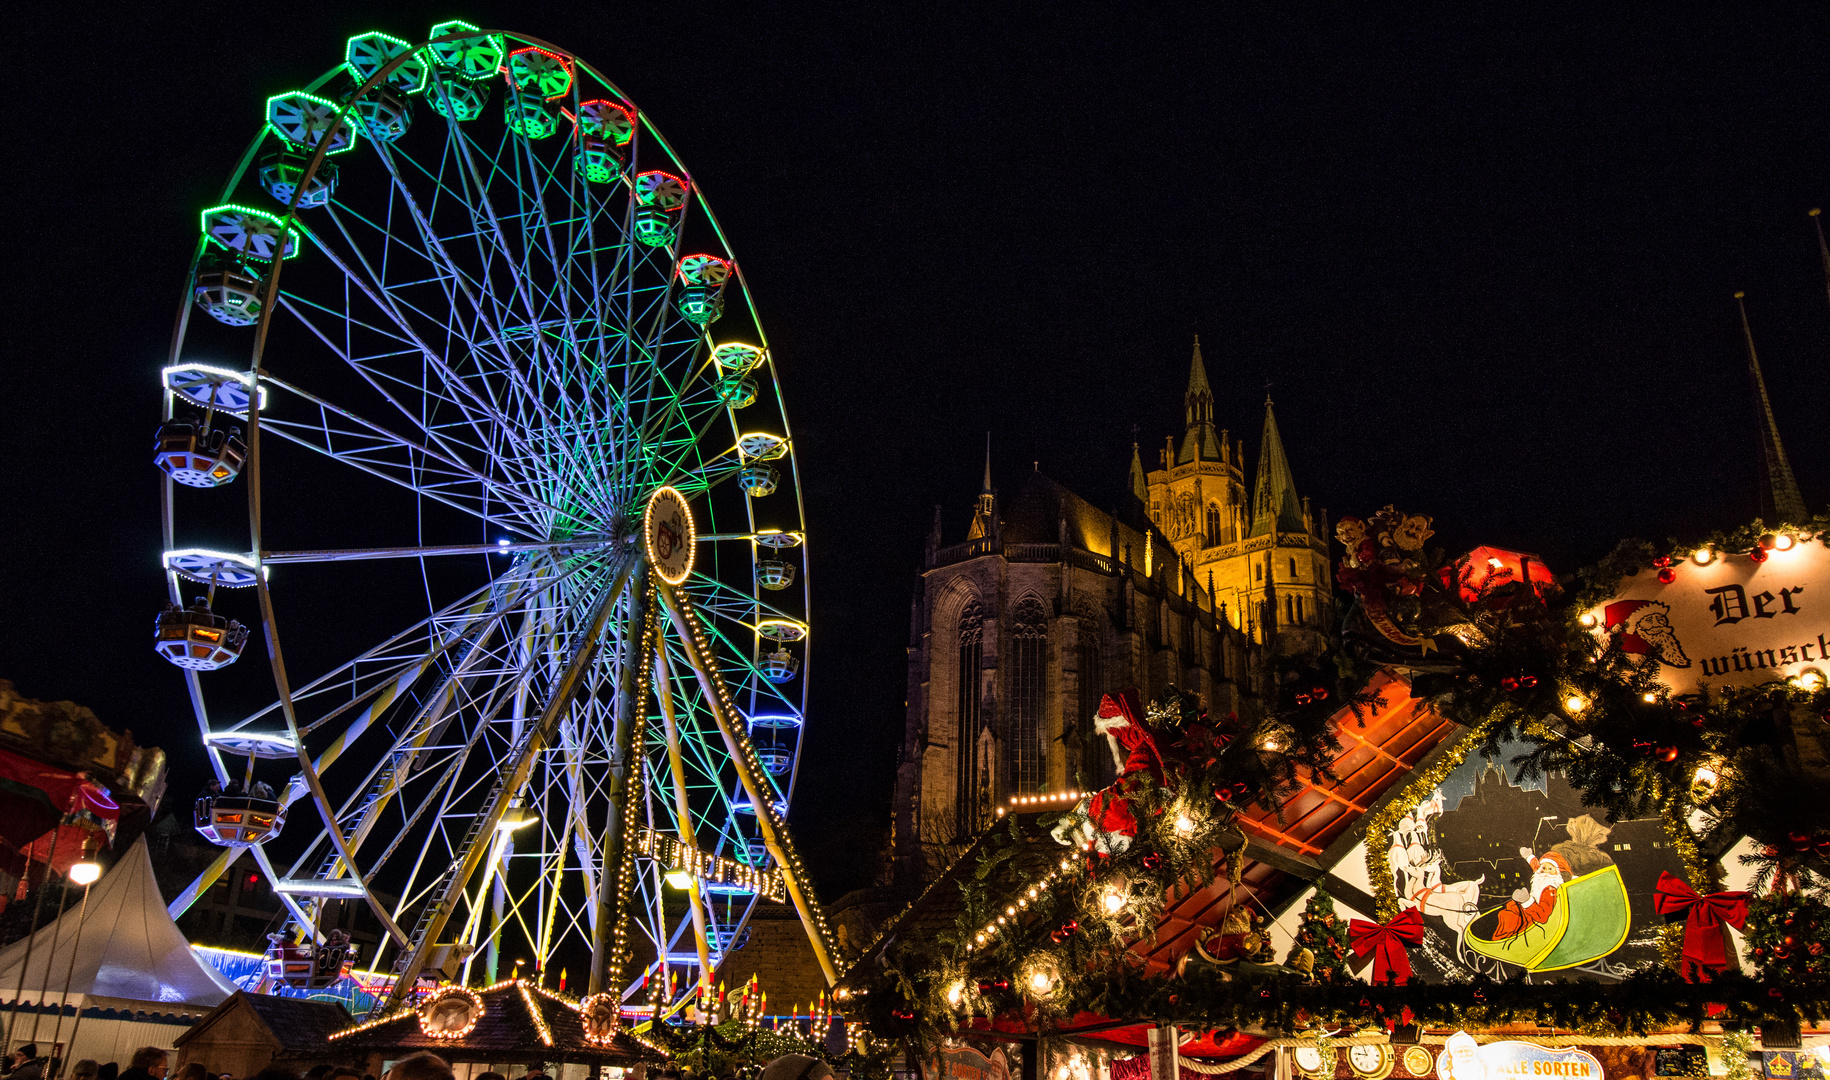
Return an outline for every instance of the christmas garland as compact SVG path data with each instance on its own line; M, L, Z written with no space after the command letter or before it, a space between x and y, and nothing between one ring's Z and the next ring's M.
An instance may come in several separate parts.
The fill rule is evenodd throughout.
M865 1037L850 1039L851 1047L839 1055L830 1054L825 1046L801 1035L758 1027L736 1018L714 1026L657 1024L643 1032L648 1039L659 1044L672 1062L692 1068L699 1076L754 1078L769 1061L784 1054L798 1054L825 1062L837 1074L846 1074L855 1080L891 1080L890 1062L894 1048L890 1043Z
M1262 715L1208 718L1193 697L1173 692L1150 709L1148 726L1166 763L1160 784L1132 783L1124 792L1138 826L1128 845L1091 853L1051 849L1012 814L976 847L978 863L960 882L964 909L953 928L932 937L905 934L885 949L869 976L856 980L858 1008L881 1035L957 1031L975 1016L1021 1015L1034 1028L1083 1012L1202 1027L1294 1031L1322 1025L1416 1023L1475 1027L1531 1022L1592 1034L1631 1034L1713 1018L1731 1026L1830 1013L1830 909L1820 896L1830 876L1830 782L1780 752L1785 715L1825 722L1830 687L1780 684L1672 695L1655 680L1657 667L1623 651L1621 638L1583 617L1647 567L1666 569L1700 549L1761 560L1776 538L1757 522L1697 545L1624 543L1598 566L1556 586L1422 550L1429 520L1386 508L1377 546L1362 531L1341 571L1351 591L1342 644L1317 658L1278 658L1269 672ZM1229 854L1228 876L1236 879L1244 839L1233 821L1240 805L1278 809L1304 771L1325 777L1335 749L1333 720L1344 704L1355 718L1384 704L1363 689L1378 670L1395 666L1411 671L1411 695L1472 732L1411 782L1406 792L1429 791L1476 750L1494 757L1505 742L1532 747L1513 763L1525 780L1555 770L1612 818L1662 816L1697 892L1710 891L1720 859L1741 836L1754 838L1757 897L1748 925L1759 977L1726 973L1703 985L1658 968L1614 984L1491 982L1374 987L1317 982L1292 969L1270 963L1268 934L1240 907L1199 948L1223 964L1186 962L1176 974L1145 976L1133 951L1178 889L1209 884L1215 848ZM1369 837L1388 837L1407 805L1401 796L1371 816ZM1397 913L1397 897L1381 867L1370 865L1382 921ZM1795 543L1826 543L1830 518L1787 532ZM1685 927L1676 923L1661 936L1665 956L1675 963ZM1706 825L1697 837L1686 824L1699 814Z

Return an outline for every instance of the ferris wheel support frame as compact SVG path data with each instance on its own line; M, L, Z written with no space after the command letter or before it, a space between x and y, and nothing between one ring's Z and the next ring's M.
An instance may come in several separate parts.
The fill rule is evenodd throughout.
M743 788L754 809L761 839L782 873L784 885L808 935L810 944L829 986L835 986L840 977L826 940L824 921L814 909L811 891L801 879L798 861L791 858L776 829L774 800L765 796L770 790L755 776L746 741L738 735L715 663L699 641L697 620L690 607L690 600L664 580L659 580L660 597L701 688L708 712L714 719Z
M537 723L530 728L505 775L498 782L487 809L478 820L476 831L493 833L511 803L526 784L536 759L572 702L601 645L605 627L641 559L634 551L625 556L612 582L599 601L591 622ZM402 1005L471 877L491 845L471 844L447 873L444 887L434 907L422 918L417 941L396 965L393 984L383 1004L378 998L377 1011L389 1011ZM334 817L325 804L332 836L338 835Z

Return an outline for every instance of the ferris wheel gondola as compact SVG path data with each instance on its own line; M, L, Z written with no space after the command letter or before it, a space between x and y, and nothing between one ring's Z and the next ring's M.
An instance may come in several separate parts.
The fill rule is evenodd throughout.
M507 936L544 971L552 961L588 955L591 991L628 995L686 965L707 979L765 891L794 899L831 977L830 946L784 829L806 704L807 579L798 468L776 369L743 276L697 185L643 112L576 55L527 36L446 22L418 44L377 32L350 39L342 66L265 104L264 125L202 223L164 385L167 407L154 458L163 472L169 606L159 621L159 652L182 667L219 788L199 801L197 826L226 851L172 906L179 910L245 850L278 882L293 920L284 949L321 945L324 904L361 901L386 930L376 968L398 1002L429 969L462 979ZM213 707L206 689L240 655L248 630L215 610L218 587L252 592L249 620L263 629L274 691L264 705ZM246 554L182 546L240 513L251 526ZM256 773L290 770L268 806L251 806ZM377 603L331 602L359 569ZM666 881L713 867L678 895ZM303 952L274 960L302 973Z

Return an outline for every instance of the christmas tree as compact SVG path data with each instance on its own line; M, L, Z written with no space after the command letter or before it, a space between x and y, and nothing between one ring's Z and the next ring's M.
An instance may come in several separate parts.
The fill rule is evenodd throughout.
M1822 979L1830 975L1830 905L1795 887L1775 890L1750 901L1746 926L1746 941L1749 957L1756 967L1760 978L1772 982L1799 982Z
M1308 971L1314 981L1332 984L1344 984L1356 981L1348 969L1349 951L1349 935L1346 921L1337 915L1332 897L1318 888L1306 903L1285 965Z

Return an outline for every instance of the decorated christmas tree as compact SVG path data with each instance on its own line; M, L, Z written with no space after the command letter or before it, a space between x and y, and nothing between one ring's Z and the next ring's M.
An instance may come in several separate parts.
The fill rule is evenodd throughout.
M1748 954L1761 979L1771 982L1794 983L1820 980L1830 975L1830 907L1817 897L1795 887L1772 891L1749 902L1746 929Z
M1308 971L1313 980L1321 983L1342 984L1356 981L1348 969L1349 951L1349 934L1347 924L1336 912L1333 900L1327 893L1318 888L1306 903L1285 965Z

